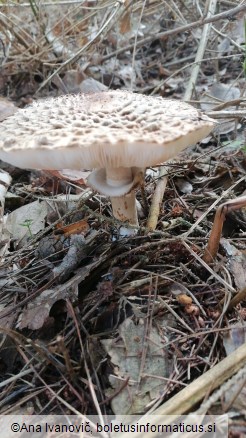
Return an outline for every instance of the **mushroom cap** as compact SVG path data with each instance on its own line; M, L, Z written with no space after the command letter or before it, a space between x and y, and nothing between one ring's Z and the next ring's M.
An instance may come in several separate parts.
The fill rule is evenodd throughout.
M30 106L17 112L0 123L0 159L22 168L61 169L67 168L74 169L79 169L131 167L145 167L157 164L173 157L185 148L207 136L214 126L214 121L190 105L181 101L148 96L133 93L128 91L116 90L87 94L67 95L36 102Z

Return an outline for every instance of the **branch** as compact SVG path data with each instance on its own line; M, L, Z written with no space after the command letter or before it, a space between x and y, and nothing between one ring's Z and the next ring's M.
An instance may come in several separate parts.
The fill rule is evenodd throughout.
M138 41L137 42L121 48L101 58L101 63L111 58L134 48L134 46L139 47L158 39L162 39L163 40L168 38L179 33L182 33L189 30L203 26L205 24L215 22L219 20L225 19L229 19L235 15L241 12L246 12L246 5L245 3L241 5L224 12L220 13L208 18L202 18L195 22L185 25L163 32L157 33Z

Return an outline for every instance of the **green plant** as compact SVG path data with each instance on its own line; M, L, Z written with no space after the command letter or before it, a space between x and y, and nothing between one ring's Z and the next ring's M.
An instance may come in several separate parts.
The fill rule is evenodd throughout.
M31 228L31 225L33 221L32 219L27 219L22 223L20 225L27 228L31 238L32 236L33 238L33 235L30 226Z

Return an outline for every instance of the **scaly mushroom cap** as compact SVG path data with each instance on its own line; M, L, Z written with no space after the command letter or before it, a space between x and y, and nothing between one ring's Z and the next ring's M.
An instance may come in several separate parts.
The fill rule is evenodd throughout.
M214 125L214 121L201 113L190 105L179 101L147 96L126 91L117 90L88 94L68 95L37 102L9 117L0 124L0 159L22 168L61 169L67 168L74 169L110 168L127 167L145 167L157 164L175 156L182 150L188 146L194 144L209 134Z

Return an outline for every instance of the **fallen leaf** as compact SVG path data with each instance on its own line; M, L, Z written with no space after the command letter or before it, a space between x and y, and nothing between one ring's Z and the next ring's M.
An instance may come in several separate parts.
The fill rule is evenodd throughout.
M246 415L246 379L245 374L235 380L229 391L226 391L223 396L223 403L225 411L230 407L230 411L234 410L240 412L240 415ZM229 355L246 342L246 323L244 322L242 323L237 323L231 326L231 330L223 334L223 342L224 346L227 356Z
M90 228L87 221L83 220L80 220L80 221L70 224L66 226L62 226L61 224L58 224L56 228L57 228L55 233L60 232L58 233L62 233L65 237L67 237L73 234L79 234L86 233L89 229Z
M221 244L226 252L228 257L227 262L227 268L232 275L234 280L235 284L239 290L243 289L246 285L246 254L238 249L234 246L227 240L223 238L221 240Z
M52 306L57 302L61 300L65 301L68 297L71 301L72 300L77 298L77 293L73 294L73 288L64 288L63 285L61 287L57 286L56 288L52 289L48 289L44 291L38 296L30 302L28 303L27 307L20 316L17 324L17 328L21 329L28 328L32 330L37 330L42 328L45 322L49 316Z
M235 87L230 84L214 83L208 92L209 96L204 96L201 101L201 108L204 110L211 110L220 103L227 102L240 98L240 92L239 88ZM227 119L220 119L219 123L216 127L213 132L216 134L227 134L235 129L235 121ZM224 111L228 111L232 108L228 107ZM239 129L241 125L239 123L236 128Z
M32 236L36 234L40 231L44 229L45 225L45 219L47 215L47 205L45 201L40 202L38 201L34 201L15 210L8 215L6 222L5 227L10 234L11 234L12 238L18 242L19 247L22 247Z
M120 33L123 34L124 34L131 31L131 11L129 8L123 15L121 19L120 20ZM125 7L129 6L129 0L126 1L128 2L125 2Z
M111 407L114 413L123 415L138 414L143 412L148 404L159 396L165 386L165 382L164 378L169 376L169 364L167 352L163 345L163 340L155 327L151 326L146 337L146 320L140 319L137 325L128 317L119 327L119 337L116 339L107 339L100 341L109 355L114 366L114 374L109 375L109 380L112 388L107 391L108 396L114 396L111 403ZM119 393L116 392L123 387ZM126 385L124 388L124 381Z

